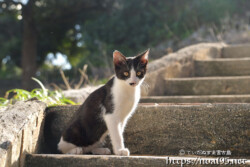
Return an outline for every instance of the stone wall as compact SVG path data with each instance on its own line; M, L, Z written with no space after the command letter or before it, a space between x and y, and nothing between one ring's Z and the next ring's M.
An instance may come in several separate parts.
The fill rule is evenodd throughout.
M46 105L45 103L38 101L30 101L22 102L24 101L19 101L14 104L8 107L3 111L0 112L0 167L20 167L24 166L25 154L30 153L34 153L38 152L40 148L39 148L42 137L43 134L40 131L42 128Z

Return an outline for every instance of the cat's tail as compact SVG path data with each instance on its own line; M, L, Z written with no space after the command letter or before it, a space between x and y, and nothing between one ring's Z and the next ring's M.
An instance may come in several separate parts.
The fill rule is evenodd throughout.
M44 132L43 130L44 138L44 146L43 153L62 154L60 153L62 152L57 149L57 145L59 142L62 132L58 131L58 132L53 131L53 126L54 128L55 121L57 118L57 113L55 112L45 112L47 113L45 118L44 127Z

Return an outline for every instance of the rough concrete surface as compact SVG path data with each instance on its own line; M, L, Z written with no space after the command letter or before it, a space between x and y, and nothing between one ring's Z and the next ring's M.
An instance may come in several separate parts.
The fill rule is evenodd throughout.
M67 98L75 102L76 103L82 103L89 95L91 93L98 88L100 87L98 86L89 86L76 90L67 90L63 91L63 95Z
M44 113L46 106L44 103L37 101L29 101L25 102L21 101L17 101L14 105L9 106L5 111L0 113L0 167L7 167L11 166L16 167L22 167L24 164L25 153L33 153L38 152L39 148L39 142L41 139L41 135L40 130L43 119Z
M246 94L250 94L250 76L236 76L234 77L205 77L183 78L166 78L165 82L165 86L164 95L227 95Z
M218 59L206 60L196 61L194 62L195 68L195 76L204 76L202 77L209 76L239 76L250 75L250 55L249 58L228 59Z
M224 47L222 50L222 58L235 58L250 57L250 44L241 44L239 45L231 45L227 47Z
M2 107L1 105L0 109L0 113L5 111L7 108L8 107Z
M66 167L70 166L75 167L94 167L98 166L105 167L162 167L171 166L175 167L186 166L187 162L189 160L191 164L187 166L192 167L199 167L204 166L205 160L207 161L211 160L216 163L216 158L209 158L199 157L203 159L203 164L198 161L195 157L171 157L147 156L131 156L127 157L115 156L109 156L101 155L103 156L91 155L47 155L39 154L41 155L34 154L36 155L28 155L26 159L27 162L26 167L46 167L50 166L57 167L55 166ZM245 164L237 165L241 167L249 164L249 160L244 160ZM205 167L210 167L215 166L213 165L209 164ZM225 164L215 165L217 166L225 166ZM174 159L176 164L172 164ZM184 163L181 166L181 160ZM232 159L230 163L233 163ZM180 164L177 164L177 160L178 162Z
M195 96L191 95L189 96L147 96L143 97L140 99L140 103L250 103L250 95L209 95Z
M250 124L249 120L250 116L250 104L172 104L166 105L168 104L156 105L149 104L139 106L133 117L131 118L125 131L125 144L130 150L132 154L168 155L177 155L180 149L190 150L194 151L201 150L231 150L233 156L250 156L250 132L249 130ZM47 141L47 145L56 145L59 140L60 134L63 130L75 111L79 107L73 106L64 106L62 107L54 107L47 110L47 114L45 122L46 131L45 136L45 141ZM52 152L55 150L49 150Z

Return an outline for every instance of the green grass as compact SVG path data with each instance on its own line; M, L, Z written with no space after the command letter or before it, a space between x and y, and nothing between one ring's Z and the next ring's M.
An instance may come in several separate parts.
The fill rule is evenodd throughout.
M21 89L13 89L6 92L5 98L0 97L0 107L2 106L6 106L10 104L12 104L16 101L25 101L33 98L37 98L36 99L44 102L49 106L64 105L69 104L73 105L77 104L63 96L62 92L58 91L51 91L45 88L43 84L37 79L35 78L31 78L39 84L41 88L38 88L31 91L29 91ZM15 94L10 98L9 97L10 93L11 94Z

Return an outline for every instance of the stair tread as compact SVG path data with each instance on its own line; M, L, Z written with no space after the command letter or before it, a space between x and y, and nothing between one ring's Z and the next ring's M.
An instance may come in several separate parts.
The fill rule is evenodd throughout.
M217 59L201 60L194 61L194 66L195 72L194 70L194 75L198 77L220 76L246 76L250 75L250 57L248 58L221 58Z
M140 104L143 103L250 103L250 94L244 94L242 95L191 95L167 96L145 96L140 99Z
M202 160L216 160L220 157L211 157L189 156L147 156L137 155L127 156L105 155L66 155L44 154L28 154L26 158L26 167L33 166L37 166L37 167L49 165L53 165L68 166L66 165L75 166L80 166L84 164L84 166L96 166L100 165L105 166L112 166L116 165L123 166L129 166L133 165L140 166L166 166L166 165L168 161L168 166L180 166L180 164L173 164L173 160L177 161L178 160L183 162L184 164L184 160L191 160L193 164L191 165L201 165L199 161ZM250 162L250 160L245 158L239 158L245 160L245 165L248 165ZM237 159L235 158L229 158L232 159ZM221 166L223 165L225 164L221 164ZM172 162L169 161L172 160Z
M165 78L165 80L170 80L168 81L174 80L178 81L178 80L182 81L183 79L183 81L190 80L230 80L245 79L250 79L250 76L246 75L248 76L218 76L202 77L193 77L177 78Z
M181 78L171 78L165 79L165 84L164 89L162 92L163 95L229 95L246 94L250 94L250 76L238 76L230 77L232 76L228 77L203 77Z
M49 157L66 158L64 157L71 158L80 158L84 159L95 158L129 158L133 159L142 158L148 159L146 158L153 158L166 159L166 157L170 157L174 159L196 159L194 158L198 157L206 159L215 159L218 157L210 156L206 156L208 157L197 155L198 156L192 155L184 156L166 155L162 156L156 155L138 155L138 154L127 156L109 155L96 155L88 154L82 155L64 154L29 154L29 156L40 157ZM233 157L236 158L240 158L238 157Z
M250 61L250 57L244 57L240 58L218 58L203 60L196 60L194 61L201 62L223 62L234 61L232 62L237 61Z
M229 58L247 57L250 57L250 45L248 44L241 44L237 45L231 45L223 48L221 53L222 57Z
M208 97L213 98L224 98L239 97L250 97L250 94L244 94L242 95L184 95L176 96L178 95L174 96L145 96L141 97L141 99L148 98L157 98L155 99L164 98L193 98L195 97L204 98Z

